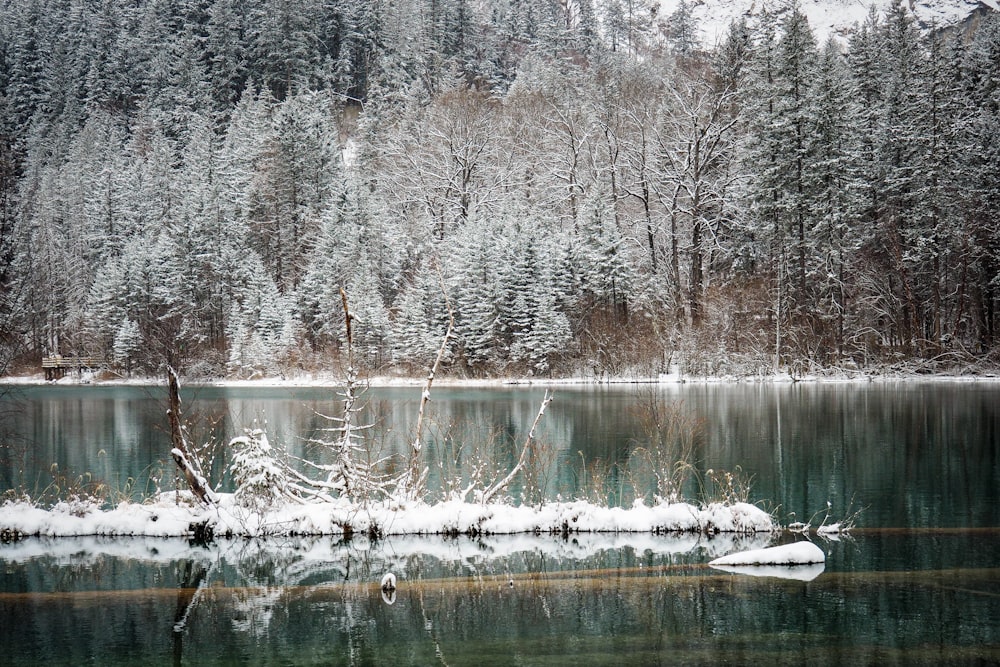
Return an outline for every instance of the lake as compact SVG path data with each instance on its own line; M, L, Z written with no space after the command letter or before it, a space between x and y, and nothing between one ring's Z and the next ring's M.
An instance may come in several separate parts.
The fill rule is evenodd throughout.
M539 488L552 497L600 496L622 504L650 490L641 452L647 441L641 417L652 400L671 406L694 433L686 491L695 496L713 471L739 469L752 481L750 499L774 509L782 522L822 519L829 502L832 521L859 510L855 532L838 540L814 539L827 555L826 566L807 581L726 573L707 567L707 561L728 551L770 544L771 537L646 536L508 537L487 539L393 538L373 544L364 540L236 541L193 546L182 540L30 539L0 546L0 640L7 664L232 664L906 664L1000 662L1000 383L878 382L865 384L690 384L662 386L559 387L540 428L548 456L539 468ZM173 486L164 388L43 386L18 388L3 398L1 487L43 492L57 470L104 481L125 496ZM510 460L537 412L543 387L435 388L425 454L436 486L463 472L470 446L495 447L497 460ZM196 439L226 441L254 422L265 424L272 441L305 455L339 406L333 389L185 387L183 394ZM416 420L419 388L375 388L365 395L372 446L383 453L404 451ZM383 600L377 581L390 568L401 581L392 605Z

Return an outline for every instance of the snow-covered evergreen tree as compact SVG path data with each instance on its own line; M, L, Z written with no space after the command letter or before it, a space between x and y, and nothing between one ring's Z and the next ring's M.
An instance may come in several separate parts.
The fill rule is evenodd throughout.
M122 322L116 333L113 344L113 358L116 363L124 367L126 376L131 376L133 360L141 348L141 335L137 323L127 317Z
M278 459L278 454L270 444L265 430L261 428L250 428L245 430L245 435L234 438L230 443L232 456L229 468L235 487L235 499L238 505L257 512L265 512L280 500L289 497L291 480L287 469L283 462Z
M811 285L816 314L814 333L824 341L823 348L842 356L851 299L855 293L855 280L852 269L852 259L860 247L858 191L853 181L857 155L859 110L853 97L850 75L838 44L830 40L824 47L819 57L810 103L813 120L812 155L806 182L810 197L808 210L811 246L807 277Z
M299 330L292 311L290 298L282 295L259 259L251 253L245 260L248 271L248 283L234 304L228 319L227 334L230 343L229 372L242 376L280 373L289 361L289 355L297 345Z

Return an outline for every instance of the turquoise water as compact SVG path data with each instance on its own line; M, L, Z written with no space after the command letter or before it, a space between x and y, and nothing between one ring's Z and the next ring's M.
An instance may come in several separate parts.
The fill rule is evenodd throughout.
M777 506L780 519L807 518L830 503L835 516L859 507L858 529L838 542L813 538L828 556L824 569L809 581L728 574L706 565L722 552L770 544L768 536L734 542L728 538L649 536L510 537L489 539L393 538L373 544L364 539L190 544L182 540L32 540L0 545L0 638L5 664L336 664L405 665L554 664L978 664L1000 662L1000 385L943 383L879 384L865 385L682 385L655 390L701 424L693 458L698 472L740 466L753 480L752 499ZM52 463L108 479L136 476L167 461L162 398L157 392L134 388L40 387L3 399L7 420L0 474L5 489L50 477ZM636 409L647 398L640 388L560 389L545 418L543 437L552 451L546 482L551 493L582 494L594 461L608 462L610 487L622 487L644 438ZM318 428L337 403L327 390L186 389L187 407L215 424L204 431L226 440L255 417L266 421L273 440L306 452L302 434ZM435 425L476 423L467 440L495 425L518 443L530 424L544 390L524 387L501 389L443 389L434 393ZM416 390L394 388L370 392L386 452L404 447L416 413ZM376 583L390 569L400 578L394 601L387 605ZM427 450L431 463L451 446L442 435ZM513 451L501 438L497 458Z
M783 519L807 520L830 503L835 517L861 509L857 524L872 527L1000 527L1000 504L994 501L1000 473L1000 384L943 382L824 385L674 385L662 387L558 388L539 430L546 451L536 476L548 497L595 496L593 477L603 477L605 498L630 504L632 485L641 485L648 467L639 450L647 442L640 424L641 407L653 397L678 410L698 431L689 458L693 465L684 491L697 497L708 470L740 470L751 482L751 500L775 508ZM0 401L0 489L23 488L35 495L52 482L53 470L106 482L112 488L140 493L174 486L164 388L46 386L24 388ZM435 390L429 407L425 454L433 485L467 471L476 452L488 449L499 465L512 464L545 392L541 387ZM191 387L182 390L194 440L224 443L253 424L265 424L272 443L301 456L320 456L307 443L331 425L324 415L336 415L340 405L335 390ZM365 435L377 456L405 452L416 421L419 388L381 388L366 393L360 421L374 425ZM226 489L224 452L215 458L216 484Z
M83 540L0 548L4 592L0 593L0 635L7 664L296 664L447 665L726 664L959 664L1000 659L1000 564L995 554L999 535L958 532L929 535L864 531L849 541L819 543L828 556L825 571L809 582L726 574L704 564L717 550L711 543L670 545L670 540L577 548L550 537L532 544L506 537L486 541L425 539L421 545L392 539L382 543L259 544L225 543L199 547L144 540L114 544ZM392 604L387 604L376 584L388 569L400 577Z

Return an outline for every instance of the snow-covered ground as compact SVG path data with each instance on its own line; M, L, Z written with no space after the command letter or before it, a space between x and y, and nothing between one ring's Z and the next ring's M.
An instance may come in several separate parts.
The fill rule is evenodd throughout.
M348 502L299 504L290 503L259 513L237 505L232 495L221 494L217 507L200 506L184 494L164 493L151 503L126 502L106 511L86 502L62 502L47 510L26 502L8 502L0 507L0 529L7 534L50 537L86 535L168 537L193 536L199 529L215 535L240 536L371 534L375 535L494 534L542 533L546 534L607 533L670 533L675 532L752 534L773 532L779 528L771 515L756 506L745 503L726 505L715 503L701 508L682 502L649 506L639 502L629 508L600 507L585 501L554 502L536 506L516 506L505 504L478 504L454 501L431 504L417 502L401 505L383 501L366 505Z
M434 387L480 387L525 386L572 387L576 386L723 383L863 383L908 381L919 382L999 382L1000 375L985 371L981 374L956 375L909 372L872 372L832 370L828 373L794 376L784 373L773 375L730 375L712 376L690 375L674 372L651 376L606 377L599 380L593 377L535 378L521 377L475 378L435 377ZM194 386L203 385L238 388L317 387L341 387L344 377L326 373L306 373L298 376L279 376L244 379L188 380L186 384ZM164 378L144 377L107 379L91 374L80 376L67 376L57 381L47 381L41 373L25 375L0 376L0 385L64 385L153 386L165 384ZM406 377L381 375L361 378L363 385L374 387L423 387L426 377Z
M821 44L831 37L845 42L856 27L864 21L873 5L882 16L895 0L802 0L799 4L800 11L804 13L817 39ZM711 47L724 40L731 22L744 15L751 22L758 20L765 7L779 14L788 3L753 0L687 0L698 25L703 46ZM993 0L981 3L977 0L912 0L905 5L912 13L921 29L944 28L960 24L981 6L992 7ZM658 17L666 18L675 12L681 0L653 0L659 2Z

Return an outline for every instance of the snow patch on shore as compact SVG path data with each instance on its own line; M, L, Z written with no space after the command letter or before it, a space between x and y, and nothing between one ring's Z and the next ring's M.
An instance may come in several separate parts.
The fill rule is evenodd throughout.
M684 502L649 506L638 502L630 508L601 507L585 501L545 503L541 505L475 504L456 501L429 504L421 502L402 504L386 501L361 505L347 501L307 504L284 504L260 513L238 506L231 494L221 494L219 506L208 508L197 505L188 494L165 493L151 503L124 503L107 510L83 503L60 503L47 510L25 502L12 501L0 506L0 529L8 536L114 536L187 537L202 534L252 537L310 535L492 535L530 533L563 534L588 533L729 533L742 534L771 533L779 528L771 515L755 506L745 503L699 507Z

